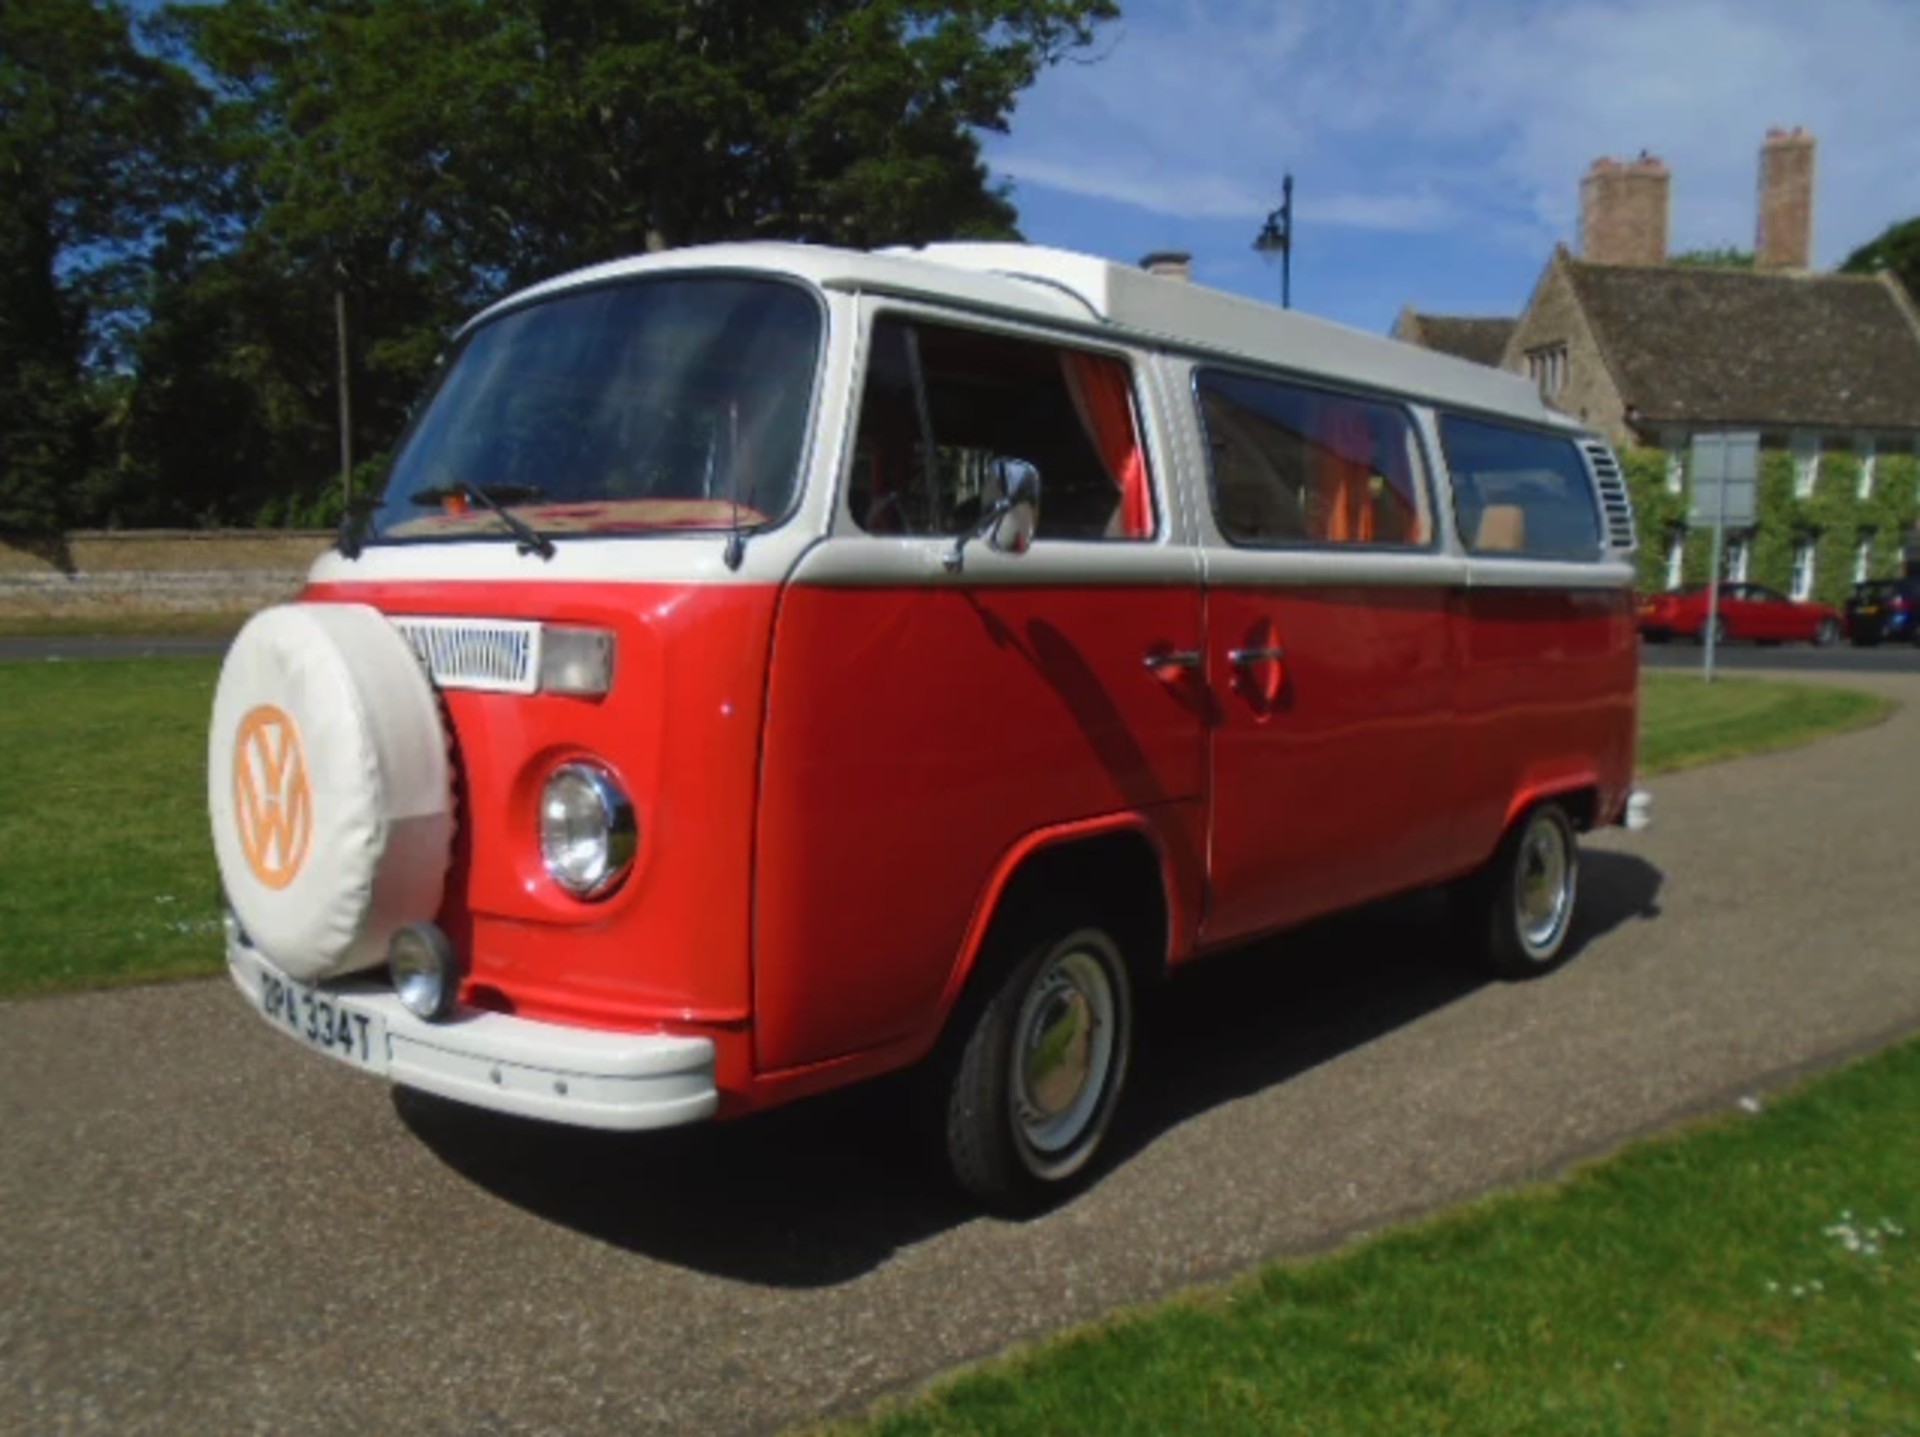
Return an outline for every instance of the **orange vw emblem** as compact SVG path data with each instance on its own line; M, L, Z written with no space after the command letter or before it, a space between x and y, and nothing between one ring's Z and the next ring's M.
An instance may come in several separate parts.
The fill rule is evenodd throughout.
M253 875L268 888L279 890L291 883L303 866L312 837L312 809L309 782L297 728L283 710L263 705L250 710L240 722L234 758L235 811L242 850Z

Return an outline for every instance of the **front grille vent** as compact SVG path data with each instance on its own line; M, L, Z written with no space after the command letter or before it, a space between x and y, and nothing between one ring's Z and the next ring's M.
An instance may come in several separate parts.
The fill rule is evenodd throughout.
M406 637L438 688L531 694L537 690L540 670L541 626L538 622L457 618L398 617L391 620Z

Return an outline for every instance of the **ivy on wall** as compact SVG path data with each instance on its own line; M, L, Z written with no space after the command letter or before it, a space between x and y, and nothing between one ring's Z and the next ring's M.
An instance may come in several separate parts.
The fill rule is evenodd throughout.
M1761 453L1756 527L1749 533L1748 579L1790 592L1795 544L1805 538L1815 544L1814 598L1840 605L1852 587L1857 546L1863 537L1872 538L1869 577L1886 577L1902 573L1907 536L1920 518L1920 456L1882 454L1876 460L1873 493L1863 500L1859 495L1860 459L1849 451L1829 450L1821 455L1812 495L1804 499L1794 496L1792 453L1770 448ZM1666 588L1668 547L1673 534L1686 526L1688 498L1687 455L1684 451L1681 493L1667 489L1667 453L1657 448L1633 447L1621 454L1635 511L1640 543L1638 583L1643 592ZM1705 582L1710 575L1712 530L1688 527L1685 538L1683 583Z

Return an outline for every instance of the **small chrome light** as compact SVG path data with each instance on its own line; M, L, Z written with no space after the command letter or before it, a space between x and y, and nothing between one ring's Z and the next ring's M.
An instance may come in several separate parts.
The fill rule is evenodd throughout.
M630 870L638 845L638 828L633 806L609 774L595 764L574 761L559 767L547 780L540 800L539 829L542 860L553 879L577 898L597 898L611 892Z
M601 696L610 691L615 644L612 632L602 629L548 625L544 628L541 643L539 684L542 691L579 696Z
M389 941L388 960L390 975L399 1001L414 1015L426 1021L441 1021L452 1015L465 968L448 937L432 923L418 922L402 926Z

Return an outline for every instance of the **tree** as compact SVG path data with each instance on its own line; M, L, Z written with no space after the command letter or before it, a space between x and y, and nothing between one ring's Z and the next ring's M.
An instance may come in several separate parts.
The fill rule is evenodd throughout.
M1118 13L1115 0L576 0L229 0L170 7L165 30L213 81L212 124L239 238L197 281L281 298L268 308L229 310L231 349L255 368L247 383L280 396L272 433L307 436L280 468L311 494L327 482L334 401L332 300L341 290L350 320L355 453L368 454L390 443L453 323L483 302L534 279L616 255L710 240L767 237L872 245L958 235L1016 236L1014 209L981 164L977 132L1005 129L1018 95L1042 69L1090 42L1096 25ZM193 351L206 337L180 304L169 339Z
M1710 268L1753 269L1755 262L1754 252L1729 245L1696 248L1673 255L1671 262L1677 265Z
M103 416L95 377L113 371L129 325L137 322L143 260L173 204L178 148L196 109L198 90L180 71L135 47L121 6L89 0L10 0L0 8L0 528L49 528L70 521L81 507L77 496L94 461Z
M1891 225L1873 240L1855 250L1840 266L1841 272L1865 274L1889 269L1898 277L1909 295L1920 303L1920 216Z

